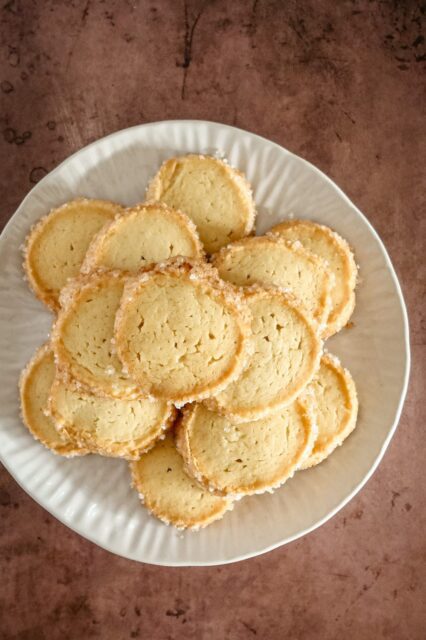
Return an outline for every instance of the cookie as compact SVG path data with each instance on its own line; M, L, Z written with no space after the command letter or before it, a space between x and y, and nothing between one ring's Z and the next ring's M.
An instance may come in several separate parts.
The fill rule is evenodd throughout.
M261 236L244 239L225 247L212 258L212 263L218 270L221 278L238 286L248 286L255 283L263 285L275 285L291 292L297 297L315 321L321 326L325 324L329 314L331 299L330 295L333 284L333 277L324 261L302 247L301 243L292 243L276 236Z
M242 424L235 424L225 417L208 409L201 404L192 404L184 408L182 418L177 429L177 446L185 462L185 468L201 485L217 495L235 497L268 491L278 487L293 475L312 448L312 443L316 435L315 421L308 404L300 398L276 414L259 420Z
M100 268L111 270L118 269L132 273L149 264L159 262L178 255L199 258L203 258L203 250L194 224L186 215L171 208L162 203L143 204L127 209L108 224L104 226L91 242L82 267L82 272L87 273Z
M145 451L149 450L168 428L172 426L176 413L174 407L165 401L145 399L135 400L121 400L114 398L98 397L56 377L50 391L49 404L49 411L58 431L67 436L91 452L106 456L137 460Z
M316 328L293 297L275 288L264 289L255 286L247 291L246 298L252 319L252 340L253 352L244 370L238 378L217 395L205 401L207 406L227 416L234 422L241 422L257 420L290 404L310 381L313 377L319 365L322 347L322 342L318 335Z
M64 434L60 434L56 429L53 421L45 412L47 407L50 390L55 377L55 366L53 353L48 343L38 349L22 373L20 379L20 392L21 410L23 421L32 435L46 447L57 454L70 457L88 453L86 449L80 446L71 438Z
M92 239L105 224L110 221L123 210L120 205L106 201L81 198L74 200L54 209L34 226L26 240L24 266L28 280L37 297L54 311L59 311L59 294L69 278L75 277L79 272L87 250Z
M357 268L353 254L347 242L340 236L328 227L306 220L287 220L272 228L271 233L292 241L300 241L303 246L326 261L335 277L335 284L331 291L331 307L323 337L328 337L334 334L347 324L355 306L355 289L357 278Z
M138 492L145 507L154 515L166 524L170 524L182 529L188 528L197 529L204 527L221 518L232 505L229 499L212 495L210 492L200 487L197 482L185 473L182 458L176 449L174 442L173 435L169 434L136 462L130 464L133 486Z
M145 392L159 398L166 398L177 404L204 398L213 393L218 392L237 378L245 364L249 344L250 324L244 300L233 287L219 279L215 270L207 264L182 258L174 258L128 281L116 317L115 336L118 355L129 374Z
M207 253L213 253L228 243L246 236L253 231L255 219L255 206L250 185L240 171L234 169L219 159L209 156L191 154L177 157L166 160L150 183L147 190L147 199L162 202L187 214L195 223L202 242Z
M316 417L318 428L318 436L310 455L302 465L303 469L319 464L333 452L335 448L341 444L354 429L356 425L358 406L358 402L355 384L348 370L343 367L335 356L328 353L323 355L318 372L308 388L313 395L316 408Z
M115 271L82 275L71 281L62 291L60 299L61 308L52 332L52 345L59 370L63 377L74 379L94 394L123 399L137 399L144 395L133 380L123 370L122 365L115 352L114 339L114 324L116 312L119 306L127 275L121 272Z

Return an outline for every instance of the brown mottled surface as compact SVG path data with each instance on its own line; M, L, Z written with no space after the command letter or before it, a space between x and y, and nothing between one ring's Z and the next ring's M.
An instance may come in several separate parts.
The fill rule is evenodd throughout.
M149 639L221 640L322 638L419 640L425 637L425 499L424 454L426 442L422 406L426 353L422 333L422 299L424 295L425 205L422 198L421 169L425 167L424 82L425 43L421 30L426 8L421 1L341 1L323 0L204 2L125 0L108 1L2 0L0 11L0 158L2 174L1 220L4 224L33 184L75 150L106 134L137 123L172 118L200 118L236 124L280 143L314 163L331 176L364 211L383 238L400 277L410 312L413 358L412 381L400 426L380 467L361 494L327 524L305 538L257 559L218 568L170 569L141 565L110 555L66 529L31 500L3 469L0 476L0 640Z

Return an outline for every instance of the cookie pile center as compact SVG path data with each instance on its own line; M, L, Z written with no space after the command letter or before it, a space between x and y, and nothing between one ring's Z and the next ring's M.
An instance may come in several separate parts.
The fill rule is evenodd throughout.
M275 490L297 471L321 463L355 428L358 404L353 378L334 356L324 352L324 341L346 325L355 305L356 265L349 244L334 231L311 220L285 220L263 236L254 236L256 208L251 185L241 171L214 157L193 154L167 159L148 185L146 201L127 208L112 202L80 198L64 204L46 214L28 234L23 267L33 292L55 315L50 340L40 347L24 370L19 381L23 421L36 440L56 454L69 457L91 454L129 459L131 480L147 510L164 522L180 528L201 528L221 518L243 496Z

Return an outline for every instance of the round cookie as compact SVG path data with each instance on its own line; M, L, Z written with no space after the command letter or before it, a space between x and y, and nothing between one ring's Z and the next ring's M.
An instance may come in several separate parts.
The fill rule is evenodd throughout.
M291 403L310 381L318 368L321 356L322 344L315 327L291 295L282 293L278 288L263 289L255 285L252 290L247 290L246 298L252 319L252 342L253 352L244 370L238 378L217 395L205 401L206 406L227 416L234 422L243 422L256 420L276 411Z
M174 407L165 401L148 399L132 400L123 400L105 397L99 397L80 389L75 385L66 383L57 377L50 390L49 411L58 431L64 434L91 452L106 456L137 460L145 451L149 450L168 428L172 426L176 415Z
M184 214L169 207L162 203L142 204L125 210L123 214L118 216L102 228L92 241L85 258L82 268L84 274L100 268L111 270L118 269L132 273L149 264L159 262L178 255L199 258L203 258L203 250L194 223Z
M145 507L154 515L167 524L171 524L181 529L199 529L223 517L224 513L233 506L229 499L212 495L206 490L200 487L197 482L187 475L185 471L182 458L176 450L173 435L169 434L136 462L131 463L132 484L137 491Z
M38 349L22 373L20 379L20 392L21 410L23 421L33 436L54 453L69 457L87 454L87 450L81 447L71 438L64 434L58 433L52 420L45 412L47 407L50 390L55 377L55 366L53 353L48 343Z
M103 226L123 210L120 205L106 201L81 198L67 203L53 210L41 219L32 229L26 240L24 266L29 282L37 297L54 311L59 311L59 294L69 278L75 277L79 272L88 247L94 236Z
M314 379L307 389L313 394L318 431L318 436L311 453L300 467L305 469L318 464L330 455L336 447L340 445L354 429L356 425L358 406L358 402L355 384L348 370L342 367L338 359L327 352L322 356L320 367Z
M340 236L328 227L306 220L288 220L272 228L270 232L291 241L300 241L303 246L326 261L335 277L335 284L331 292L331 308L323 337L328 337L334 334L347 324L355 306L355 290L357 278L357 268L353 254L347 242Z
M296 401L276 414L251 422L236 424L220 414L209 410L201 404L193 404L184 408L183 415L177 430L177 446L184 459L186 471L205 487L217 495L238 497L271 490L283 484L298 468L312 448L312 444L316 435L316 428L310 405L301 399Z
M212 263L218 270L221 278L238 286L248 286L253 284L272 285L280 287L291 292L297 297L314 320L321 326L325 324L329 313L331 301L330 294L333 283L333 276L323 261L308 250L304 249L300 243L292 243L275 236L259 236L244 239L225 247L212 258Z
M115 271L96 273L75 278L62 291L60 298L61 308L52 332L52 346L57 364L62 376L75 380L95 394L124 399L133 399L143 397L143 393L123 369L122 365L115 352L114 339L114 324L116 312L119 306L126 279L125 273Z
M237 291L230 285L221 281L212 267L207 264L182 258L174 258L163 264L159 264L130 280L126 285L116 318L115 333L117 352L123 364L133 378L145 392L159 398L166 398L177 404L204 398L222 389L239 375L246 361L249 344L250 324L245 303Z
M190 154L185 156L171 158L165 161L149 184L146 195L148 200L161 201L186 213L195 223L207 253L213 253L228 243L241 238L251 233L254 227L255 215L255 205L250 185L242 173L219 159L209 156Z

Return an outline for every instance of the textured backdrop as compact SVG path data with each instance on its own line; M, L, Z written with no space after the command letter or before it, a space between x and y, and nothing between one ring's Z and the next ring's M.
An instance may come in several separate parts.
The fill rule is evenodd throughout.
M425 284L425 206L420 175L425 165L425 42L422 33L426 4L414 1L321 0L283 1L83 0L2 0L0 7L0 109L1 223L5 224L29 189L68 155L101 136L134 124L171 118L199 118L233 124L270 138L316 164L339 184L369 218L385 242L402 283L410 315L413 362L410 389L399 428L380 467L363 491L331 521L305 538L257 559L218 568L168 569L133 563L105 552L65 528L30 499L3 469L0 473L0 640L166 639L204 640L363 639L419 640L425 638L425 533L426 527L424 453L426 445L423 402L426 353L422 331Z

